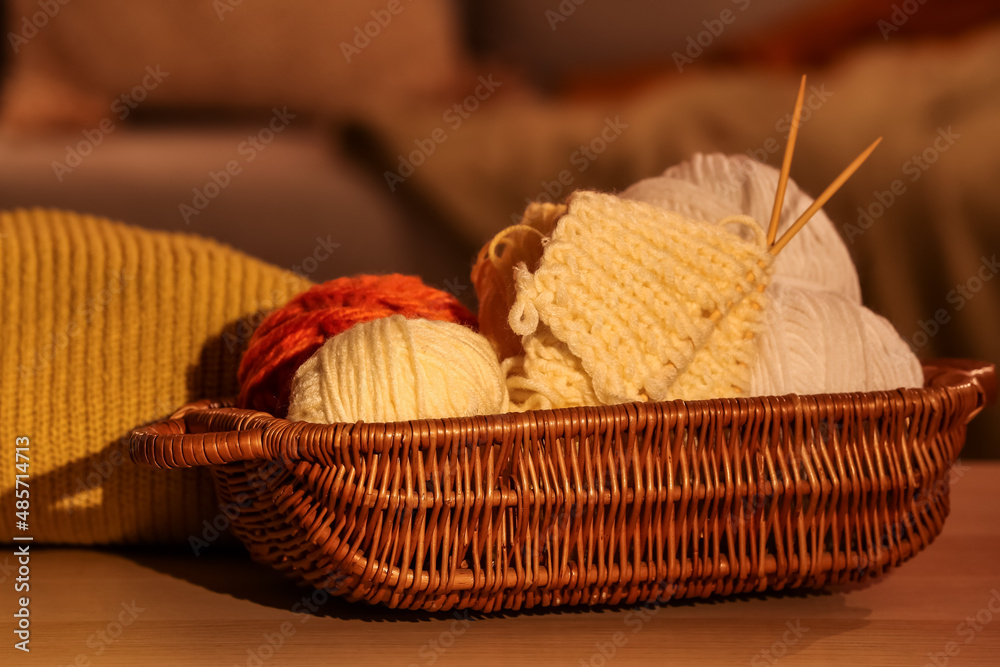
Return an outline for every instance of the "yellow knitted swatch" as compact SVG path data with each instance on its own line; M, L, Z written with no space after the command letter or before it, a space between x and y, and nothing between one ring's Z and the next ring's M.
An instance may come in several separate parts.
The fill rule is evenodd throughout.
M0 457L1 529L4 541L16 534L32 536L36 542L77 544L181 542L203 530L202 520L219 514L210 477L204 469L163 471L134 465L128 458L127 439L132 428L166 416L179 406L196 398L228 396L237 393L236 368L259 311L273 309L310 285L307 280L244 255L218 243L194 236L148 231L97 218L50 210L0 212ZM29 437L30 511L27 531L14 530L15 437Z
M577 192L570 198L568 211L558 222L547 243L538 269L532 274L522 264L516 271L516 300L508 316L511 329L521 336L525 354L505 361L512 401L522 409L652 400L692 400L743 395L748 391L755 336L762 321L765 287L770 275L771 261L760 226L747 216L735 216L713 223L694 221L651 205L593 192ZM732 228L743 227L752 240L746 240Z

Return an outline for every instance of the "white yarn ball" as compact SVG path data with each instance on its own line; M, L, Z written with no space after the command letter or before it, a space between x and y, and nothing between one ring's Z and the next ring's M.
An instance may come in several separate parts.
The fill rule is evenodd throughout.
M758 354L751 371L750 395L772 395L878 391L906 387L922 387L923 381L922 368L915 355L887 320L838 293L805 287L776 278L769 288L770 301L766 310L764 326L758 334Z
M727 216L744 214L754 218L765 230L769 223L779 176L779 170L753 160L746 155L696 154L690 160L667 169L662 176L643 180L631 186L620 195L624 198L639 200L678 212L688 217L713 223ZM821 209L779 254L774 262L774 275L788 277L815 284L836 292L856 303L861 304L861 293L857 273L845 244L828 216ZM813 201L790 179L787 185L778 231L778 238Z
M320 423L387 422L503 413L508 411L508 393L495 351L486 338L464 326L447 322L392 316L361 323L330 339L299 368L293 380L288 420Z

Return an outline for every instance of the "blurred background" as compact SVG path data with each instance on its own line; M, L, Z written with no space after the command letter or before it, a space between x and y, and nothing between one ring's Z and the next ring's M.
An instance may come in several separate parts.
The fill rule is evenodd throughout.
M413 272L471 304L475 298L467 275L480 244L517 218L528 200L560 199L576 187L617 191L700 152L741 153L780 166L798 77L807 72L809 83L792 176L806 191L817 195L873 137L884 135L883 145L826 207L857 263L867 306L888 317L921 357L950 356L1000 360L1000 223L1000 5L992 0L935 3L924 0L715 0L684 4L636 0L455 0L292 0L278 4L220 0L122 3L105 0L7 0L4 14L3 85L0 101L0 207L63 207L143 226L206 235L318 281L360 272ZM1000 410L974 421L964 456L1000 458Z

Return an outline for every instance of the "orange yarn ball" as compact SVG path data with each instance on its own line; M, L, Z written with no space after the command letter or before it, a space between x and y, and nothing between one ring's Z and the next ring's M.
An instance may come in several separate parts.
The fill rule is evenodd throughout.
M476 328L476 317L452 295L426 285L418 277L392 274L380 276L365 275L341 278L317 285L293 298L289 303L267 316L252 336L241 362L238 374L241 390L238 400L239 406L283 416L287 413L291 383L297 369L328 339L359 323L398 314L408 317L452 322Z

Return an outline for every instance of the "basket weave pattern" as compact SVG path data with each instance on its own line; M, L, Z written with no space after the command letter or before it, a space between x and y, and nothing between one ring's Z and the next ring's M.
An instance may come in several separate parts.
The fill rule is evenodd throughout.
M432 610L467 608L485 611L568 604L613 604L802 587L815 587L877 575L926 547L940 531L949 508L948 473L964 442L966 423L996 395L993 367L972 362L941 362L926 365L927 388L868 393L631 404L389 424L311 425L209 402L186 406L169 421L136 430L131 441L134 461L161 467L212 465L221 502L244 506L232 528L255 558L303 581L349 598L396 607Z

